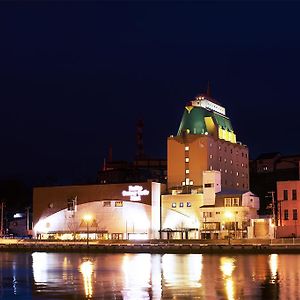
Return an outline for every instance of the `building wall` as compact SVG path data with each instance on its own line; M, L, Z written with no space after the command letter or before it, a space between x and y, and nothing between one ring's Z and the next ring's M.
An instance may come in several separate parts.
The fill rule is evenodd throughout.
M132 223L134 225L142 216L147 224L149 219L149 231L146 232L151 236L158 233L160 220L158 215L161 189L163 192L166 186L149 181L142 183L93 185L50 187L44 187L34 188L33 197L33 221L35 230L47 227L46 231L52 232L57 231L81 231L80 225L85 214L89 214L93 216L95 230L106 231L121 232L125 233L125 227ZM129 190L129 186L133 187L140 186L145 191L146 189L149 193L140 196L140 200L135 199L131 201L130 197L122 192ZM70 199L76 199L76 208L73 210L68 209L68 203ZM73 225L70 227L71 220ZM141 226L138 227L142 230Z
M162 195L162 229L169 229L176 230L185 229L192 229L199 228L199 220L200 214L199 207L203 205L203 194L178 194L176 195Z
M184 136L168 137L168 189L177 186L181 186L184 181L188 178L193 181L193 185L198 186L202 186L203 175L203 171L212 170L216 170L221 172L222 183L222 187L244 191L249 189L249 156L247 146L228 142L220 139L214 139L213 137L205 135L192 135L188 134ZM186 158L189 158L189 162L186 164ZM190 174L185 174L188 168ZM189 147L189 150L185 150L185 147Z
M288 226L295 228L300 225L299 221L300 207L300 180L294 180L292 181L281 181L277 182L277 186L278 218L278 225L283 227ZM296 192L296 197L293 201L292 195L294 189ZM284 191L287 191L287 199L285 199L284 195ZM295 211L297 215L293 215L293 211Z

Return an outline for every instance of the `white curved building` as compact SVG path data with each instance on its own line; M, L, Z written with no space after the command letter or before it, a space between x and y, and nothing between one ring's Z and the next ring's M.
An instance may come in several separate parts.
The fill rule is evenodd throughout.
M33 197L34 211L33 219L34 223L34 236L41 238L75 239L86 239L87 235L92 239L148 239L159 238L160 222L160 200L161 190L165 187L160 183L148 181L143 183L125 184L87 185L52 187L41 187L35 188Z

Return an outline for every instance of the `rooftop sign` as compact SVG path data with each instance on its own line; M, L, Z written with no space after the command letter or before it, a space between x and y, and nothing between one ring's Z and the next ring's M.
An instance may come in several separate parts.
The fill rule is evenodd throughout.
M142 186L136 185L134 186L130 186L128 187L128 191L122 191L122 196L126 197L130 197L130 201L141 201L141 196L145 196L149 195L149 191L145 189L145 191Z

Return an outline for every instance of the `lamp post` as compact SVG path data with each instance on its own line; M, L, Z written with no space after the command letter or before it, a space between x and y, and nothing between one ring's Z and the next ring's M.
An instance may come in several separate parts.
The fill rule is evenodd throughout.
M85 214L83 218L86 223L87 227L87 248L89 245L89 223L92 219L92 216L88 214L86 216Z
M233 218L233 213L230 211L226 211L225 214L225 218L231 221ZM230 231L229 227L231 226L228 226L228 243L230 246ZM230 225L232 224L227 224Z

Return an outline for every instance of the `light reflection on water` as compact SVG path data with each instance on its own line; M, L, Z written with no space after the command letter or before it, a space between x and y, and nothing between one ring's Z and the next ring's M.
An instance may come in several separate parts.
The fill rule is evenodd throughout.
M229 299L300 299L299 285L300 281L300 255L234 255L176 254L155 255L147 254L105 254L47 253L39 252L31 253L9 253L3 252L0 256L0 299L112 299Z

